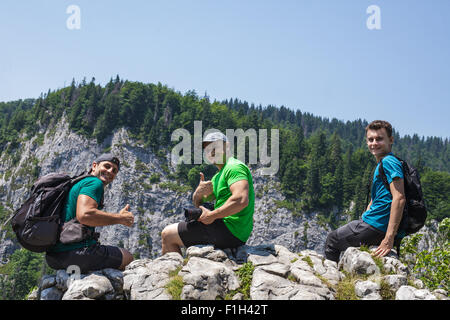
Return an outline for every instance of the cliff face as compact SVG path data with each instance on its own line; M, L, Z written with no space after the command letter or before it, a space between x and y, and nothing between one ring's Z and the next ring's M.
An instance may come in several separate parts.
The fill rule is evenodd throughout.
M360 300L426 300L447 299L447 293L443 290L430 291L424 287L422 282L408 275L407 269L393 253L386 257L374 260L368 251L361 251L357 248L348 248L341 258L339 263L324 259L322 255L312 250L304 250L296 254L281 245L266 244L257 246L242 246L233 251L228 249L216 250L211 246L194 246L188 248L184 257L177 253L169 253L155 259L141 259L133 261L123 273L113 269L106 269L84 275L76 274L69 274L64 270L58 270L55 275L44 276L39 289L31 293L28 299L53 300L170 300L174 299L189 300L214 300L218 299L241 300Z
M173 183L169 176L173 171L164 157L158 156L130 137L125 129L117 130L101 144L78 135L70 131L63 118L57 126L23 142L14 155L1 154L0 159L0 204L5 208L11 210L17 209L29 194L29 189L37 177L53 172L65 172L74 175L87 170L95 157L108 150L121 158L122 168L116 179L105 191L105 211L117 212L128 203L135 216L135 224L130 228L122 226L110 226L99 228L102 243L126 248L138 257L124 272L108 269L85 275L76 281L64 270L58 270L56 275L44 277L41 286L43 299L155 299L202 299L228 298L241 299L335 299L340 297L339 284L348 280L344 273L351 274L362 269L351 264L366 266L376 275L383 275L383 282L378 278L371 283L363 279L354 284L356 298L380 298L387 283L395 288L395 298L403 293L410 298L439 298L441 293L422 291L420 282L416 282L419 289L406 286L405 274L398 260L383 259L384 270L391 270L391 274L386 274L363 253L361 258L350 258L359 254L344 256L339 265L325 259L322 255L326 237L330 229L319 222L317 214L293 215L291 211L276 204L284 198L279 189L279 182L276 177L262 175L259 169L252 170L256 197L253 232L247 244L236 251L215 249L209 246L192 247L186 250L185 257L171 253L160 258L161 244L160 233L165 226L183 219L183 207L191 205L191 192ZM19 247L12 234L4 230L0 234L0 264L7 262L9 256ZM429 247L433 242L433 230L436 226L432 223L430 230L423 228L426 235L419 245L419 251Z
M55 128L41 132L36 136L22 143L18 151L13 155L1 154L0 159L0 205L9 210L17 209L29 194L29 189L37 177L53 172L65 172L74 175L87 170L95 157L106 151L110 151L119 156L122 163L122 168L116 179L105 191L105 211L117 212L127 204L131 205L131 210L135 216L135 224L130 228L118 225L99 228L101 243L125 247L138 258L151 259L158 257L161 251L161 239L160 234L164 227L184 219L183 208L191 205L191 193L173 183L169 176L173 170L167 165L168 161L164 158L159 157L130 137L125 129L118 129L101 144L78 135L70 131L66 122L62 119ZM260 169L252 170L256 197L255 202L254 229L246 245L256 246L266 243L275 243L293 252L311 249L322 255L329 228L320 222L316 213L309 214L293 215L291 211L276 204L285 198L279 190L279 182L276 177L262 175ZM15 240L14 234L3 229L0 233L0 264L6 263L10 255L20 247ZM427 250L435 243L437 224L434 223L420 231L425 235L418 245L418 251Z
M161 245L160 233L166 225L183 220L183 207L191 206L191 192L174 184L169 175L174 170L168 166L167 159L156 155L137 141L132 140L125 129L118 129L101 144L94 140L89 140L70 131L66 122L62 119L55 128L41 132L30 140L24 141L14 155L2 154L0 160L0 205L11 211L17 209L29 194L29 189L37 177L53 172L66 172L72 175L87 171L95 157L106 151L110 151L120 157L122 164L121 170L114 182L105 189L105 211L117 212L128 203L135 216L135 224L130 228L123 226L109 226L96 229L101 233L100 241L104 244L116 245L124 247L137 256L143 258L152 258L160 255ZM279 182L276 177L262 175L260 169L252 170L256 195L253 233L247 244L254 245L269 242L274 242L294 251L312 249L322 252L329 228L319 224L316 213L293 216L288 209L277 206L276 201L285 199L279 191ZM4 230L0 232L0 263L6 263L10 254L20 247L13 237Z

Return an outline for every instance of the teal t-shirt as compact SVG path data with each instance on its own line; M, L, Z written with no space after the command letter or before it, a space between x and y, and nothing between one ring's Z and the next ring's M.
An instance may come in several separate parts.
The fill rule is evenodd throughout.
M63 213L64 223L76 217L76 212L77 200L79 195L86 195L90 197L96 201L99 206L99 209L101 209L100 205L104 190L103 182L99 178L92 176L93 177L88 177L75 184L71 189L67 197ZM84 247L87 247L96 243L96 240L92 239L75 243L65 244L58 242L51 250L51 252L59 252L72 250ZM95 229L93 226L89 228Z
M386 188L379 173L379 168L380 164L378 163L374 173L371 192L372 205L370 207L362 216L363 221L376 228L386 233L389 221L392 199L392 195ZM402 179L404 178L403 174L402 165L400 161L394 157L392 153L387 153L389 154L382 159L384 171L386 175L389 184L392 183L393 179L397 177ZM403 233L399 229L398 232L397 237L402 237Z
M254 193L252 176L248 167L242 162L237 159L230 157L223 168L213 176L211 180L213 185L213 192L216 199L214 209L219 208L225 203L232 194L230 188L231 185L236 182L242 180L247 180L249 185L248 204L244 209L230 216L223 218L224 223L233 235L245 243L250 236L253 228L253 224L254 202L255 198Z

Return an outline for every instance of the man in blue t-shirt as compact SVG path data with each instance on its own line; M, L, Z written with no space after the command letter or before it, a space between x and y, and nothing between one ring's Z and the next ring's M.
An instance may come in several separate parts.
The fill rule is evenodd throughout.
M399 160L394 157L391 150L394 139L392 135L392 127L387 121L377 120L370 123L366 128L366 140L369 150L374 156L378 164L375 170L373 178L371 194L371 200L366 210L362 216L362 220L355 220L329 233L325 246L325 255L327 259L338 262L341 252L345 251L348 247L356 247L362 245L377 245L378 247L373 253L374 256L382 257L388 254L394 246L394 241L404 236L402 231L398 230L401 220L406 199L405 196L402 166ZM388 181L390 190L387 189L383 182L379 173L379 169L381 160Z
M121 224L130 227L134 222L134 216L129 210L128 204L118 213L110 213L102 210L104 187L113 181L118 173L120 168L120 162L117 158L110 154L103 154L93 162L90 171L91 177L84 178L72 187L66 199L63 215L64 223L75 219L94 235L94 227ZM113 246L105 245L100 244L95 237L90 236L85 239L80 241L68 241L71 243L62 243L58 241L55 246L46 253L46 260L49 266L54 269L66 269L70 266L78 266L82 273L108 268L112 268L123 270L127 265L133 261L133 256L125 249Z

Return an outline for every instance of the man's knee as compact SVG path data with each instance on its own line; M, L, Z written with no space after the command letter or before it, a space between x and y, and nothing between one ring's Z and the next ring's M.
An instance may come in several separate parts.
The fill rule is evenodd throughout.
M338 262L340 253L338 242L337 234L337 230L334 230L329 233L326 240L325 247L325 255L328 260L330 260Z
M178 233L178 224L171 224L173 225L166 226L163 230L161 234L162 242L165 243L172 243L179 244L180 241L177 241L180 239Z
M166 226L162 231L161 234L161 238L163 242L167 242L169 240L171 233L170 226Z
M132 255L128 250L121 248L120 249L120 250L122 254L122 261L121 265L119 269L123 270L127 265L131 263L134 259Z
M161 233L162 243L162 255L163 255L169 252L177 252L181 254L181 247L185 246L184 245L183 242L180 237L178 231L178 223L165 227Z
M326 246L333 246L337 241L337 230L332 230L334 231L329 232L326 241Z

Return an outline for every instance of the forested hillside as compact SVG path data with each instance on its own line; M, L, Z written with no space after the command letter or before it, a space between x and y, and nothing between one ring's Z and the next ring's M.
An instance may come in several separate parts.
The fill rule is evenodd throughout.
M193 133L193 120L202 120L203 131L209 128L225 129L276 128L280 130L280 167L277 174L281 182L281 187L288 200L278 204L294 211L322 211L327 222L333 224L337 214L350 207L352 216L357 217L364 211L368 187L375 164L374 160L367 150L364 139L366 120L344 121L319 117L284 107L254 105L237 99L211 102L207 96L201 97L194 90L183 94L160 84L147 84L122 80L117 76L104 86L95 83L95 79L78 83L73 80L70 86L43 94L39 98L0 103L0 152L13 154L20 143L37 134L39 139L39 128L51 129L64 114L73 132L92 137L101 142L117 128L126 127L134 138L139 140L159 154L166 152L177 143L170 140L172 132L178 128L184 128ZM423 187L431 217L441 220L450 213L450 175L448 138L409 136L394 132L395 142L393 151L419 168L422 177ZM205 166L180 165L174 179L194 187L198 182L198 173L201 169L212 175L214 168ZM34 173L40 174L37 166Z
M196 188L201 170L210 179L217 168L206 165L179 165L175 172L171 171L165 157L178 142L171 142L171 133L180 127L194 133L194 121L201 120L203 130L214 128L222 130L231 129L278 129L280 133L280 160L276 180L269 183L260 182L255 192L260 210L255 216L267 227L259 227L255 237L266 233L268 229L278 236L278 240L306 249L315 241L325 242L326 231L359 216L363 213L375 163L364 142L366 120L345 121L323 118L282 107L256 106L234 98L223 101L213 101L192 91L183 94L163 85L124 81L117 77L104 86L96 84L94 78L90 81L72 82L71 86L48 92L37 98L0 103L0 155L4 161L0 174L0 197L0 226L4 224L17 205L12 205L11 197L19 199L18 190L24 191L45 169L41 161L49 155L55 168L59 168L61 156L67 149L59 149L53 138L65 132L61 127L61 117L66 118L70 130L98 142L96 152L122 149L122 145L112 145L111 133L120 134L119 128L125 127L133 146L138 145L146 148L129 147L136 150L128 155L126 181L116 187L114 198L133 203L138 221L133 234L110 231L119 240L109 243L123 246L125 239L135 254L157 251L161 228L158 221L169 222L179 208L162 203L160 194L165 193L167 202L176 203L183 202L178 193L186 197L190 188ZM396 131L394 152L419 168L430 219L442 220L450 214L450 174L448 140L437 137L402 136ZM0 266L0 299L23 299L42 275L43 255L17 249L11 255L7 264ZM406 244L405 252L412 250L421 255L416 266L430 273L429 279L442 279L435 274L446 275L448 266L448 219L443 221L447 235L444 250L436 249L431 256L426 250L417 251L417 236ZM4 233L4 248L14 247L8 240L15 238L9 226ZM76 152L83 149L84 140L78 136L73 140L65 139L62 145L81 140ZM41 147L46 148L45 152L38 157L33 152ZM74 158L78 155L69 152L64 158ZM296 222L285 228L287 220ZM126 145L127 137L119 143Z

